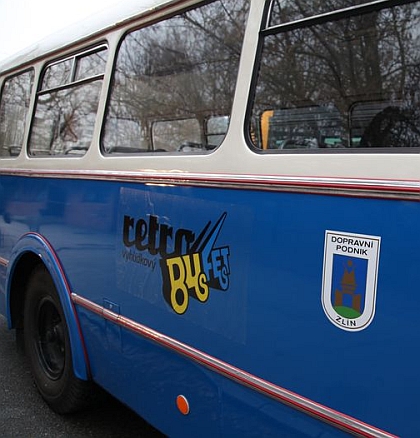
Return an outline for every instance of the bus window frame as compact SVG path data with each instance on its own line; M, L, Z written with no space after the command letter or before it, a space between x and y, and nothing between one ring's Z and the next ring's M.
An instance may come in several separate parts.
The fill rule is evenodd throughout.
M313 15L288 22L269 26L273 6L276 0L267 0L265 5L258 37L257 48L252 73L243 126L243 130L245 141L249 149L254 153L258 155L311 154L319 155L344 154L360 154L367 155L384 153L388 155L405 153L410 154L420 154L420 143L418 147L391 147L357 148L353 147L341 148L293 149L264 149L261 144L259 148L253 140L256 133L251 131L252 125L252 116L256 93L265 37L279 34L298 29L308 28L312 26L339 21L343 19L364 15L399 6L418 2L420 0L406 0L402 2L399 0L375 0L362 4L348 7ZM258 118L258 123L261 127L261 118L265 112L274 108L267 108L259 113Z
M83 159L92 147L93 137L91 140L87 149L75 146L74 151L80 150L85 152L78 154L67 153L53 154L41 154L33 153L30 149L39 97L49 93L75 88L82 85L98 81L102 81L99 94L93 127L93 131L102 118L101 105L101 96L107 85L105 86L106 73L108 61L111 51L107 40L103 39L89 46L83 47L79 50L75 50L60 57L56 58L47 59L40 68L39 73L35 78L36 85L31 112L30 122L27 130L28 134L25 146L27 158L37 160L45 158L62 159L68 159L72 158ZM107 58L104 64L103 73L83 78L79 80L75 80L77 72L78 59L82 58L105 50ZM59 64L68 60L72 60L71 74L69 80L64 84L54 87L46 88L42 89L46 71L51 67Z
M206 140L195 152L194 144L191 151L186 152L158 149L154 149L153 134L153 124L159 122L163 122L171 120L175 121L190 118L183 116L174 119L162 118L158 118L150 121L150 128L148 133L151 149L133 148L133 152L127 152L131 147L119 146L113 146L111 150L115 148L116 152L107 152L105 145L106 125L111 106L110 104L112 96L119 54L126 37L130 34L166 21L191 11L217 2L217 0L206 0L197 2L179 9L175 9L152 20L147 20L140 25L129 27L118 37L117 43L113 51L113 57L109 79L106 91L106 96L100 130L98 138L99 144L99 152L101 156L107 159L111 159L114 157L142 157L147 156L160 157L164 156L169 157L181 157L191 155L199 155L206 156L215 152L223 143L228 135L233 108L235 104L235 96L240 76L241 60L243 56L242 50L245 36L245 32L250 15L251 0L245 0L248 8L243 27L244 33L241 39L241 48L236 69L235 83L232 92L232 102L229 109L228 119L229 123L223 139L217 146L212 145L208 143L207 126L208 120L214 117L220 117L221 108L216 108L216 112L207 115L203 120L202 132ZM125 150L118 153L118 149Z
M1 84L0 93L0 109L4 94L4 90L7 83L10 80L21 75L32 72L32 79L28 96L29 96L29 104L26 113L25 117L23 130L22 135L22 143L18 153L8 156L4 156L0 155L0 160L11 159L16 159L25 151L24 153L27 153L27 135L30 131L32 123L33 105L33 98L34 90L36 90L38 80L36 70L33 65L29 67L18 71L4 77Z

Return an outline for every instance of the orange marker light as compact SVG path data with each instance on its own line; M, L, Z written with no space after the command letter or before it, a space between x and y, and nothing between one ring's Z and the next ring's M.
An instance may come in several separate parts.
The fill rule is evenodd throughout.
M183 415L188 415L190 410L188 401L185 396L181 395L178 395L176 399L176 403L179 410Z

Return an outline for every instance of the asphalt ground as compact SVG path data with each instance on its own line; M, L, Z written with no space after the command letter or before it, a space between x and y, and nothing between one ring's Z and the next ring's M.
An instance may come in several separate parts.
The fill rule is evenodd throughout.
M97 438L132 438L160 438L164 436L129 409L110 396L105 395L99 403L86 411L71 415L61 416L51 411L41 398L34 385L31 376L23 351L18 350L15 339L15 332L7 330L6 320L0 315L0 438L7 438Z

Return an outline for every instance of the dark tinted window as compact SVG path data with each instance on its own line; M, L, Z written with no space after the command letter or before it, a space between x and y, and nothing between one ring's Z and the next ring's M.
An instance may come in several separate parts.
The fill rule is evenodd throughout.
M279 18L282 2L275 1L272 11L276 13L275 22L282 21L281 25L263 31L262 53L252 110L250 134L255 147L265 150L292 149L349 148L368 149L375 148L420 147L420 98L418 90L420 75L420 7L417 2L388 8L369 10L364 6L345 13L327 14L320 22L318 18L287 26L287 19L296 18L297 11L303 11L305 2L295 1L284 2L284 18ZM343 6L346 2L325 2L324 9L331 5Z

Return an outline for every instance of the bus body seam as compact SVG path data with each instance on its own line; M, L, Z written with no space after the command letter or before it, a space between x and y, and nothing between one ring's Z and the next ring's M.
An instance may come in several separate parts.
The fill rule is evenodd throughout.
M164 334L124 316L116 313L85 298L73 292L70 297L74 303L94 313L159 345L172 350L234 381L257 391L278 401L348 432L359 436L373 438L395 438L396 436L352 417L332 409L254 375Z
M135 172L109 171L61 171L14 169L1 169L0 174L6 175L42 178L77 179L101 181L101 180L130 183L131 182L147 184L170 184L180 186L187 186L267 191L271 191L314 194L327 194L340 196L378 198L386 198L404 200L410 200L420 202L420 180L401 180L323 177L308 176L304 177L240 174L228 174L177 172L145 172L141 171Z

